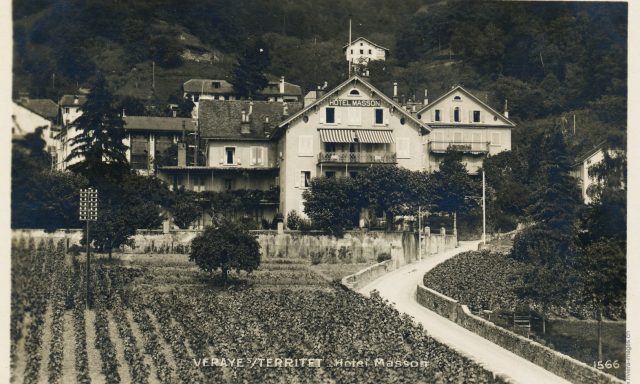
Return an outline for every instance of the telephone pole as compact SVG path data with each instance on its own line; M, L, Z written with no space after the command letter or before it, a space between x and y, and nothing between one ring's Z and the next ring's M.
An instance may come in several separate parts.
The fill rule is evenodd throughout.
M79 211L80 221L86 221L86 266L87 270L86 283L86 308L90 309L90 232L90 221L97 221L98 207L98 190L91 188L80 190L80 206Z

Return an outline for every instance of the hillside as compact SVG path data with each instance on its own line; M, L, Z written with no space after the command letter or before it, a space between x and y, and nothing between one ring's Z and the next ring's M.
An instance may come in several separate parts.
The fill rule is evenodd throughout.
M229 78L236 56L248 42L261 38L266 44L270 53L269 73L280 76L309 90L326 81L332 87L347 77L347 68L342 49L348 40L349 15L352 15L353 37L363 36L390 49L391 59L371 67L373 84L390 94L393 81L398 81L400 95L422 99L426 88L432 100L454 84L462 84L499 109L508 98L511 115L525 131L543 124L565 125L566 116L590 116L580 120L581 134L576 151L600 141L610 133L624 137L626 128L627 6L623 3L559 3L427 1L380 2L373 0L286 1L248 0L237 2L210 0L134 0L110 2L102 0L27 0L14 4L14 92L28 91L32 96L57 98L60 94L74 92L78 86L89 83L97 71L103 72L119 95L135 97L162 106L187 78Z

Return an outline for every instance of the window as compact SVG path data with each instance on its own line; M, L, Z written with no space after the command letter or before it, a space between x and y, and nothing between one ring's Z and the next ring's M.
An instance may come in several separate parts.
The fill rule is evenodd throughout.
M64 113L68 114L69 112L70 114L70 109L69 107L65 107L64 109Z
M231 165L235 164L235 147L227 147L225 148L226 158L226 164Z
M131 135L131 140L130 144L131 150L131 161L130 161L132 169L144 170L148 169L148 161L149 153L148 155L149 145L149 136L145 135Z
M334 171L327 171L326 170L325 175L328 178L332 178L336 176L336 172Z
M384 122L384 116L383 109L375 109L375 124L383 124Z
M368 51L369 54L372 54L372 50L370 48Z
M335 108L326 108L326 115L325 122L328 123L335 123Z
M460 108L458 107L457 106L454 110L454 122L460 122Z
M250 163L253 165L263 165L264 163L264 151L262 147L251 147L250 150Z
M310 186L311 172L309 171L301 171L300 177L301 175L300 186L303 188L307 188Z
M361 49L360 52L360 54L364 54L364 50Z
M452 99L455 101L461 101L461 97L460 96L456 96Z
M219 89L221 87L221 83L219 82L212 82L212 87L216 89Z
M350 51L351 55L352 54L354 53L352 48Z
M473 122L480 122L481 118L480 120L480 111L476 111L478 110L474 111L473 112Z
M363 46L363 43L361 41L360 46Z
M441 110L437 109L434 112L434 121L438 122L441 121Z
M224 182L224 188L227 192L228 191L232 190L232 180L230 179L225 179Z
M325 143L325 152L336 152L336 144L334 143Z
M195 102L199 102L199 99L200 95L197 95L197 94L193 96L193 101Z
M349 92L350 97L351 96L360 96L360 92L356 89L354 89Z

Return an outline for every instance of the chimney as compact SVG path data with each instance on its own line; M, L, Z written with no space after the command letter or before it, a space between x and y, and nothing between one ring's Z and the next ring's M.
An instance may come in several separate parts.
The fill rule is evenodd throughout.
M322 87L322 90L325 90L328 86L328 82L326 81L324 81L324 83Z
M79 102L79 98L78 95L74 95L74 99L73 103L76 104L80 103Z
M185 142L182 142L178 143L178 166L181 167L185 167L186 165L186 146Z
M285 92L285 77L283 76L281 76L279 86L279 92L280 94L284 94Z
M427 105L428 103L428 91L425 87L424 96L424 98L423 105Z
M287 116L289 115L288 108L288 104L285 102L283 102L283 116Z
M504 117L509 118L508 105L508 101L509 100L505 99L504 110Z
M324 95L324 88L319 86L318 85L317 90L316 100L322 98ZM326 82L325 83L326 85Z
M172 111L172 115L175 119L177 116L177 111L178 110L174 109ZM123 111L123 116L124 114L124 109Z
M247 121L246 115L246 111L243 109L242 108L241 115L242 113L241 118L241 122L243 123Z
M122 116L123 118L126 117L126 112L124 107L122 110ZM175 111L174 114L175 116Z
M396 102L398 102L398 84L399 83L395 82L393 84L393 100Z
M412 104L411 108L411 112L415 114L416 110L416 105L414 104Z
M249 109L247 117L247 121L251 120L250 119L251 114L252 116L253 106L253 101L250 101L249 104Z

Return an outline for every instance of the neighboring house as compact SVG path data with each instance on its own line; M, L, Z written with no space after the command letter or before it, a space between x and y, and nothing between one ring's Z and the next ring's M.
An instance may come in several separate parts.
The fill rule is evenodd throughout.
M223 100L228 101L239 100L240 98L236 93L233 85L225 80L197 79L191 79L183 84L183 94L184 98L189 99L195 104L192 114L194 118L198 118L199 104L199 100ZM300 86L285 81L284 76L279 79L270 77L267 87L260 92L268 101L289 102L296 102L302 100L302 91Z
M345 54L346 60L354 64L366 64L370 61L385 61L390 50L370 41L363 37L359 37L343 47Z
M58 103L59 111L59 118L61 125L59 137L60 143L58 144L56 169L61 170L65 170L71 165L81 161L77 158L68 161L67 158L72 151L74 147L70 142L79 132L74 128L73 124L77 118L82 115L82 106L87 102L87 95L72 95L68 94L62 96Z
M34 133L37 128L43 128L42 137L46 144L46 150L52 155L52 166L54 169L57 162L57 151L60 143L57 137L59 131L58 120L58 107L56 103L49 99L30 99L27 97L22 97L18 100L13 102L12 121L12 138L19 138L29 133Z
M604 147L604 142L592 149L579 156L572 168L571 175L577 179L581 192L582 199L585 204L589 204L593 201L588 193L591 186L597 183L597 179L589 174L590 168L603 161L605 152ZM618 155L622 155L622 150L608 150L608 155L614 157Z
M312 178L320 176L330 177L343 176L352 177L373 164L394 164L412 170L421 170L426 165L422 137L430 131L429 126L414 117L396 102L358 76L353 76L326 94L316 94L319 98L281 122L272 136L277 140L277 154L279 162L280 210L285 216L294 209L303 214L303 191L307 189ZM307 94L307 99L313 95Z
M463 161L470 173L476 173L481 166L485 157L489 155L494 155L500 152L511 150L511 130L515 127L515 123L508 119L508 112L500 113L460 86L456 86L431 103L425 97L425 105L416 111L416 117L431 127L432 131L427 138L427 153L428 159L426 169L431 172L437 170L440 162L447 150L451 150L461 152Z
M63 127L73 123L76 119L82 115L82 106L86 103L87 99L87 95L63 95L58 103L60 110L60 122Z
M139 173L145 175L149 175L154 173L154 160L158 157L164 155L173 145L177 146L179 142L185 142L182 138L191 135L197 131L197 122L190 118L165 117L143 116L126 116L123 118L126 138L124 142L129 148L127 151L127 159L130 163L131 167Z

